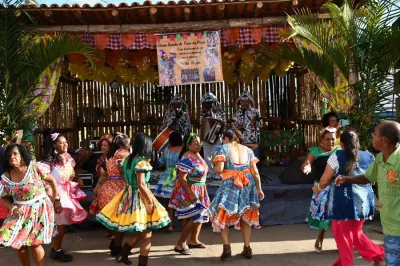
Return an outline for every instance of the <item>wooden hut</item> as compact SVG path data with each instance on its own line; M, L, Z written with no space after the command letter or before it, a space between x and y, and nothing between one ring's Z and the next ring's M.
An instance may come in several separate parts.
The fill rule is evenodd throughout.
M305 70L295 66L288 71L284 77L273 75L266 82L257 77L249 84L245 84L239 80L234 84L216 83L178 86L161 88L146 82L139 86L131 83L115 88L97 81L80 80L68 74L62 76L54 101L40 122L40 128L56 128L67 135L71 148L89 147L91 140L99 137L106 132L125 132L133 136L137 132L146 132L155 138L168 102L172 94L178 93L188 102L194 131L199 127L199 103L201 95L208 91L212 92L218 97L229 121L236 110L235 102L241 90L248 89L254 97L265 123L265 127L262 133L268 138L276 138L272 145L262 144L264 155L288 152L302 154L306 147L315 145L317 140L321 107L321 97ZM203 0L199 2L192 1L188 2L184 1L152 4L149 0L141 4L100 5L53 5L27 6L21 7L37 20L37 30L49 33L61 32L80 36L90 43L102 49L112 57L120 56L124 61L127 54L131 53L132 58L154 52L154 34L212 30L221 30L223 38L222 48L226 51L233 51L250 47L274 45L281 41L277 33L281 29L286 27L286 14L292 14L294 8L306 7L316 12L326 0L267 0L253 1ZM297 138L291 144L283 144L280 140L286 140L288 136ZM294 126L288 121L294 121ZM39 135L37 141L42 141ZM41 152L38 148L39 158Z

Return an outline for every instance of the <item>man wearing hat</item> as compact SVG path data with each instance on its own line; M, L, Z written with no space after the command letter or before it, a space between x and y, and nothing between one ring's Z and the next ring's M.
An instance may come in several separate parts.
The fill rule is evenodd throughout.
M166 128L170 128L174 131L180 133L183 137L191 132L191 125L190 118L187 105L183 98L176 95L173 99L169 102L167 110L164 116L163 122L161 128L161 132Z
M244 140L243 144L255 151L255 155L258 156L259 130L261 126L261 119L259 110L253 107L255 105L254 100L252 96L248 91L243 91L239 97L236 103L237 107L237 111L234 118L234 127L242 132Z
M203 142L203 157L206 162L208 166L208 173L209 177L215 177L212 160L213 154L217 146L221 145L220 136L224 129L226 122L225 116L223 112L220 104L216 96L212 92L208 92L203 95L200 102L202 109L200 117L200 138Z

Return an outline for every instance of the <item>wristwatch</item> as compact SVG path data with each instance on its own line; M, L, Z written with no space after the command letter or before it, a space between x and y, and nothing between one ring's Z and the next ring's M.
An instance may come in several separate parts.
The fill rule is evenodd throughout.
M59 196L55 196L57 197L54 197L55 202L56 201L60 201L60 197Z

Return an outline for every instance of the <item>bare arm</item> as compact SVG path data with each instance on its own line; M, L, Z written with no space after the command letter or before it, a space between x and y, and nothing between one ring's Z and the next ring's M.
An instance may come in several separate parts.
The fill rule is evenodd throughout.
M189 195L190 196L190 200L193 204L194 203L198 200L197 199L195 195L191 189L191 187L187 180L188 173L187 173L180 171L179 170L178 178L182 186Z
M340 175L336 178L335 183L338 187L339 186L342 184L367 184L372 182L363 175L355 176L349 177L351 176L342 176Z
M261 185L261 181L257 166L256 167L256 163L251 163L250 166L250 171L254 178L255 183L258 194L259 200L263 200L264 196Z
M327 187L331 181L333 176L334 176L335 172L335 171L328 163L325 168L325 170L320 180L319 185L320 188L323 189Z
M145 201L151 204L152 204L151 201L152 201L150 192L145 181L145 172L139 171L135 173L137 174L136 175L138 188Z
M4 205L7 209L11 210L13 206L12 204L9 196L4 196L6 197L1 197L1 199Z
M218 174L222 173L222 172L224 169L224 162L217 162L216 164L215 162L214 169L215 173Z
M50 174L46 176L43 180L47 182L50 186L52 190L52 193L54 197L57 197L59 193L58 192L58 187L57 183L55 179L52 175L51 176Z

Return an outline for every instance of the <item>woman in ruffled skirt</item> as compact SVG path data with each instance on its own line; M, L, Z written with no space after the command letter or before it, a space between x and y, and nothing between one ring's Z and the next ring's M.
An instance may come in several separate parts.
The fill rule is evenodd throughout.
M139 260L138 266L143 266L147 265L151 245L152 231L159 229L168 225L170 221L168 214L164 207L158 202L148 187L148 183L150 178L150 172L152 168L149 162L152 152L152 142L150 138L143 134L138 134L135 139L132 154L124 161L123 168L126 184L123 190L115 196L109 204L97 215L96 219L109 229L115 231L123 233L134 234L131 238L123 247L116 259L118 263L122 262L128 265L132 264L128 257L132 248L136 242L141 241Z
M56 231L55 217L54 212L61 213L62 209L58 193L57 183L54 178L50 175L50 168L46 165L33 162L29 153L21 144L10 144L5 152L4 173L1 178L0 185L0 194L3 202L9 211L8 215L0 229L0 244L16 249L20 261L23 266L30 266L29 247L36 265L43 266L45 253L42 247L43 244L50 244ZM54 207L50 199L47 195L42 180L49 182L55 197ZM12 204L10 200L11 196L13 200Z
M206 246L198 240L201 229L203 223L209 222L209 214L208 209L210 202L205 183L208 171L208 167L206 163L199 153L201 149L200 139L196 134L191 133L185 137L182 150L179 156L180 160L177 166L179 172L177 180L169 202L169 207L175 209L175 214L178 219L183 220L183 229L180 237L174 249L177 252L184 255L188 255L192 254L191 248L206 248ZM190 233L191 237L188 244L186 242Z
M231 249L228 238L229 226L234 226L235 229L241 230L244 244L243 250L241 255L248 259L252 258L252 250L250 246L251 227L260 228L259 219L259 211L260 205L259 200L263 200L264 196L261 186L260 177L256 165L258 161L252 150L245 146L240 144L241 136L240 132L236 131L226 131L223 135L223 145L216 150L216 155L213 160L215 172L221 175L223 181L216 194L211 204L210 209L213 231L220 234L223 245L223 252L219 259L225 260L231 257Z

